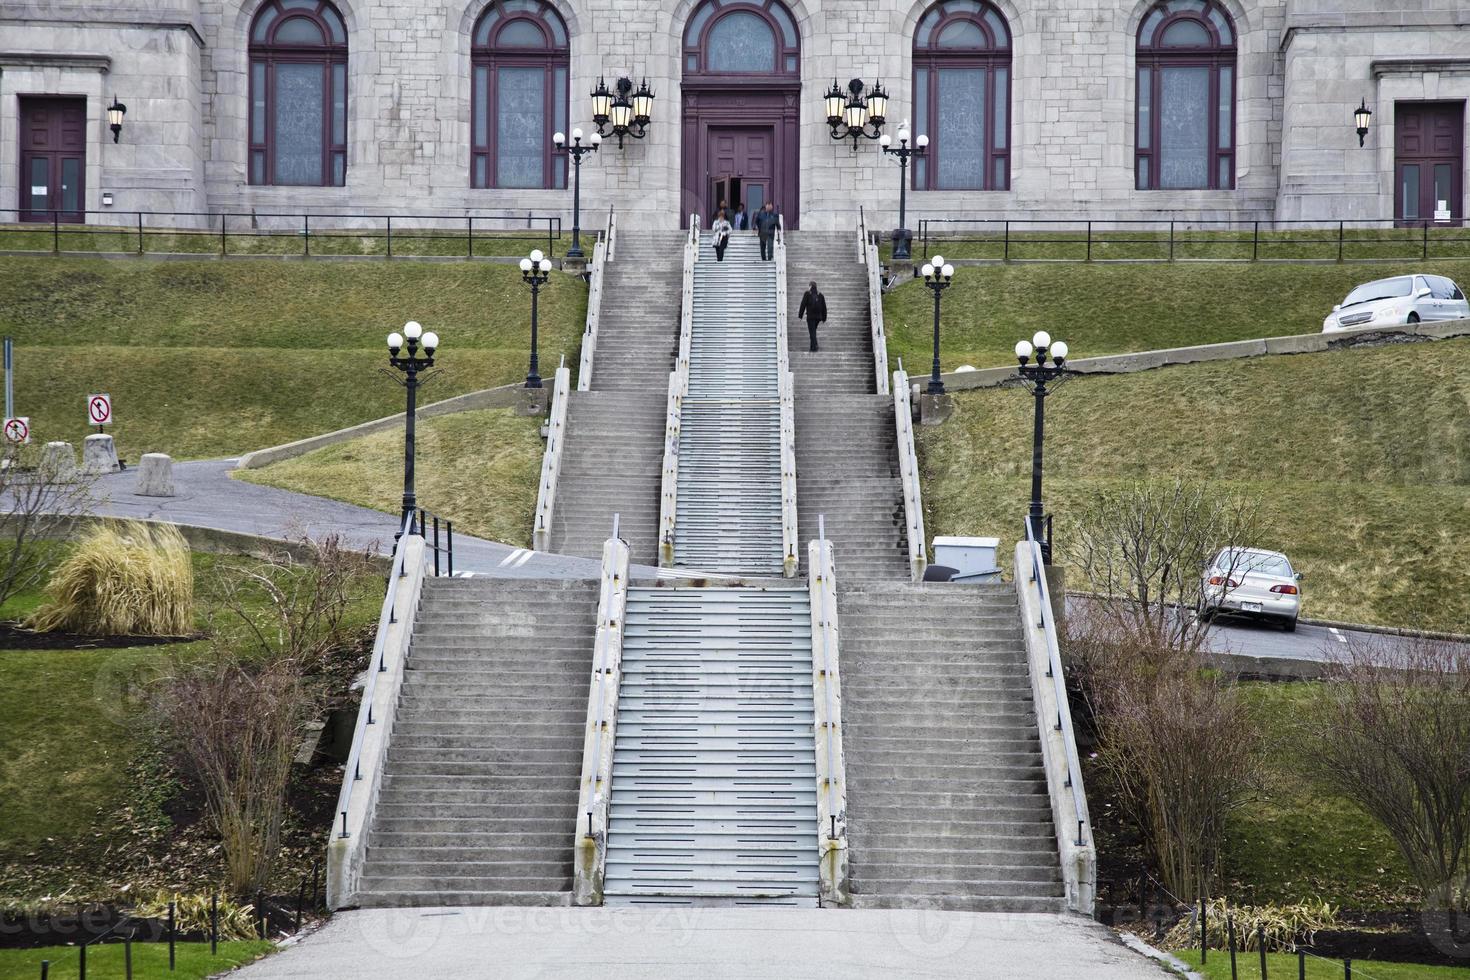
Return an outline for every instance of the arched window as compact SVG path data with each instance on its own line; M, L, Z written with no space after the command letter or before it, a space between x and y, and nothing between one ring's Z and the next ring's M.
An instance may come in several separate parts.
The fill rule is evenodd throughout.
M1011 42L1006 20L992 5L974 0L948 0L931 7L918 22L914 37L914 103L915 133L929 136L928 158L915 158L913 179L915 190L963 189L1000 190L1009 189L1009 126Z
M540 0L501 0L488 7L477 22L472 39L472 123L471 186L477 188L565 188L567 157L552 152L552 134L566 131L568 106L569 47L567 28L558 13Z
M799 75L799 38L795 21L780 0L709 0L697 9L688 21L684 34L684 75Z
M339 12L325 0L267 0L254 17L250 38L248 183L260 185L292 185L339 186L344 183L346 159L347 40L345 27Z
M1162 0L1141 22L1137 42L1136 180L1137 189L1230 189L1234 187L1234 127L1236 36L1232 20L1215 0Z

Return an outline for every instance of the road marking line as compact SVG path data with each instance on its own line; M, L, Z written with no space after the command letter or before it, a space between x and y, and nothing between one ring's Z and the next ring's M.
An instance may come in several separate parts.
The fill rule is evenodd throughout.
M535 555L534 551L521 549L524 553L520 555L514 563L513 567L518 568L524 565Z
M527 552L526 549L518 548L508 554L500 561L499 566L503 567L511 563Z
M1339 642L1346 643L1348 642L1345 636L1336 628L1329 626L1329 631Z

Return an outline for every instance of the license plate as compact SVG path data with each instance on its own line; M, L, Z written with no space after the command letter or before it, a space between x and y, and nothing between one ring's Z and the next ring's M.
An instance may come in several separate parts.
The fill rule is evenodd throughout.
M1263 609L1261 603L1255 602L1242 602L1242 610L1246 612L1259 612Z

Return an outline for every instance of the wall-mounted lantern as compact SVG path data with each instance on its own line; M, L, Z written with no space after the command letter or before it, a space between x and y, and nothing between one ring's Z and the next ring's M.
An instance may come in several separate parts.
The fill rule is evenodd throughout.
M846 96L835 81L824 97L825 111L832 138L837 141L852 138L855 149L860 138L879 139L886 117L888 95L878 82L869 91L861 79L853 78L848 84Z
M631 79L625 76L618 79L615 84L616 95L608 89L603 78L599 78L596 89L591 93L593 121L600 137L616 136L620 148L624 148L624 140L627 135L639 140L646 137L655 96L644 79L635 93Z
M1366 105L1366 100L1362 99L1359 109L1354 110L1354 119L1357 133L1361 147L1365 145L1365 138L1369 131L1372 112Z
M114 95L114 101L106 110L108 124L113 136L114 143L118 143L123 120L127 110L125 106Z

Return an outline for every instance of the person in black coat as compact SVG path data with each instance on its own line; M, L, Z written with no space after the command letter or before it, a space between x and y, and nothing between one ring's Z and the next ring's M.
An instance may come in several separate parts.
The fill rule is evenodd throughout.
M819 325L827 320L827 309L824 295L818 289L817 282L811 281L809 291L803 294L797 316L806 320L808 326L810 338L810 352L817 352L819 348L817 334Z
M758 232L762 260L772 260L774 252L774 235L780 224L779 216L774 210L774 205L768 201L757 214L753 220L754 229Z
M734 230L739 231L744 231L749 230L749 217L743 203L737 203L735 213L731 220Z

